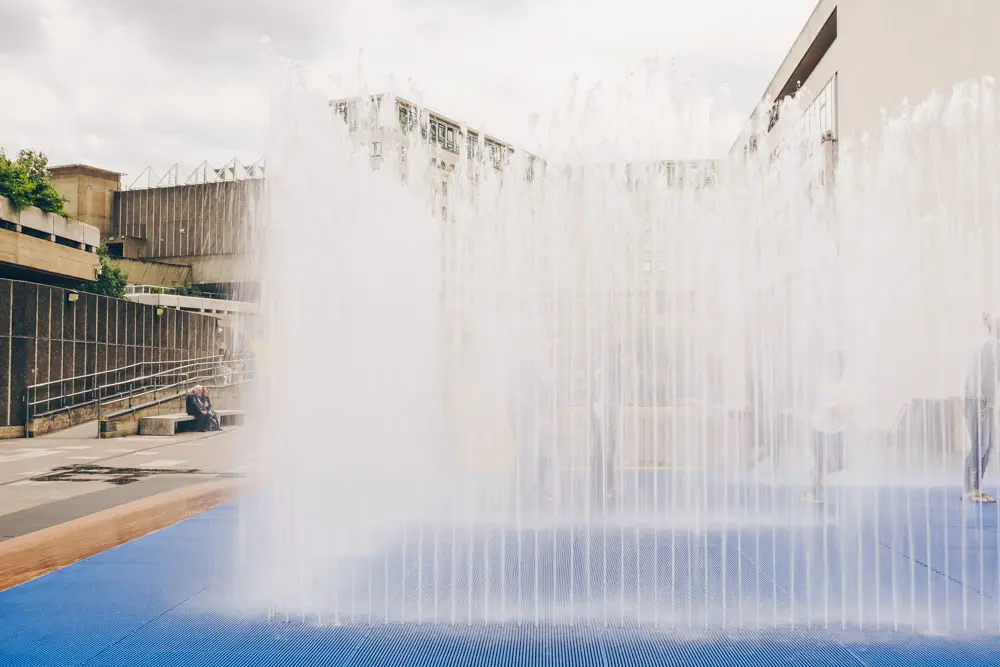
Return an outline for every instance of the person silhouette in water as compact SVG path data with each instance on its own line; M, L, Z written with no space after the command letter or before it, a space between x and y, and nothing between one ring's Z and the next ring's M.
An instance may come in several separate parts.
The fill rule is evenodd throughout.
M967 370L964 405L964 415L970 438L970 448L965 461L964 488L965 497L969 502L984 503L995 503L995 498L983 492L981 486L996 442L996 398L998 382L998 343L1000 339L1000 320L984 313L983 322L987 330L987 335L974 354Z
M806 499L820 504L824 499L824 484L827 476L843 470L845 457L844 446L844 435L847 413L845 402L846 385L843 356L840 351L831 354L828 358L816 389L813 412L811 416L813 463L811 486Z

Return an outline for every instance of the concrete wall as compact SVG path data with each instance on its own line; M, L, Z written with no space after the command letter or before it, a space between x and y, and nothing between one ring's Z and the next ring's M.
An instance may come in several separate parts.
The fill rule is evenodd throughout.
M951 94L954 84L969 80L978 80L985 75L1000 76L1000 42L996 34L1000 19L1000 2L993 0L841 0L838 4L841 48L836 65L844 72L840 79L840 110L841 136L846 139L858 139L863 133L877 130L882 110L898 108L906 98L913 104L922 101L935 90L947 97Z
M98 228L102 236L110 235L112 227L112 204L115 192L121 187L120 174L84 165L67 165L54 167L49 170L51 182L56 191L65 198L64 209L71 217Z
M839 0L820 0L816 6L760 98L765 104L756 108L751 115L751 125L755 125L770 108L769 103L777 99L788 81L834 10L838 8ZM804 87L812 87L820 81L827 81L837 67L829 65L838 60L834 51L838 46L839 38L821 62L816 71L805 81L798 82Z
M99 260L96 254L46 241L4 229L0 229L0 264L7 264L18 269L47 274L61 278L71 278L77 281L91 281L96 279Z
M192 270L190 266L151 261L140 261L128 259L113 259L111 264L123 270L128 277L128 283L134 285L148 285L164 287L182 287L191 284Z
M14 271L48 275L62 280L87 281L96 279L99 263L95 248L100 244L99 232L95 227L41 211L33 206L21 211L16 210L7 198L0 196L0 271L7 264L9 276Z
M28 385L112 369L143 361L186 359L216 354L221 346L215 317L167 309L158 317L154 307L82 293L74 303L67 300L68 291L61 288L0 279L0 437L19 437L22 433L26 415L25 394ZM76 380L74 390L93 389L93 381ZM110 374L117 380L127 379L121 372L120 377Z
M146 243L139 249L139 259L173 258L241 254L247 246L248 223L257 212L264 181L256 179L216 183L132 190L115 193L113 208L115 236L145 239Z

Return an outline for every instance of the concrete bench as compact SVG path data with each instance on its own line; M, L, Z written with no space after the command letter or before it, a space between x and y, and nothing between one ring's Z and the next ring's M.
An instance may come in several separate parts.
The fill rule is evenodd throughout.
M195 418L185 413L173 413L171 414L141 417L139 423L139 435L171 436L186 428L194 427ZM226 426L242 424L245 417L245 410L215 410L221 426Z

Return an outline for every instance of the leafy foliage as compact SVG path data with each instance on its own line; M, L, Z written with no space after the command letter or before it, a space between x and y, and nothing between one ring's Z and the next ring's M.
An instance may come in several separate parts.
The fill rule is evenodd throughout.
M68 217L63 208L64 199L52 186L47 168L48 158L42 153L26 150L20 151L16 159L10 159L0 148L0 195L8 198L16 209L20 210L34 206L48 213L52 213Z
M128 281L127 273L111 263L106 245L102 245L98 252L101 270L100 274L97 280L81 284L79 290L115 298L124 298Z

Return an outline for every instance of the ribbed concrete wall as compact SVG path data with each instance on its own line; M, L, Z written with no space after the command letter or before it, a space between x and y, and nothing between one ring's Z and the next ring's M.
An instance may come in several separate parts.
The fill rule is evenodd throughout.
M155 307L83 293L75 303L67 300L67 289L0 279L0 438L21 436L26 414L26 389L29 385L117 368L142 361L174 360L207 356L218 352L221 344L215 317L165 308L161 317L155 314ZM74 381L74 391L93 388L93 381ZM123 373L117 380L127 379Z
M256 213L264 181L257 179L206 184L177 186L115 192L114 209L114 235L143 239L147 242L139 254L141 259L241 254L246 247L248 223Z

